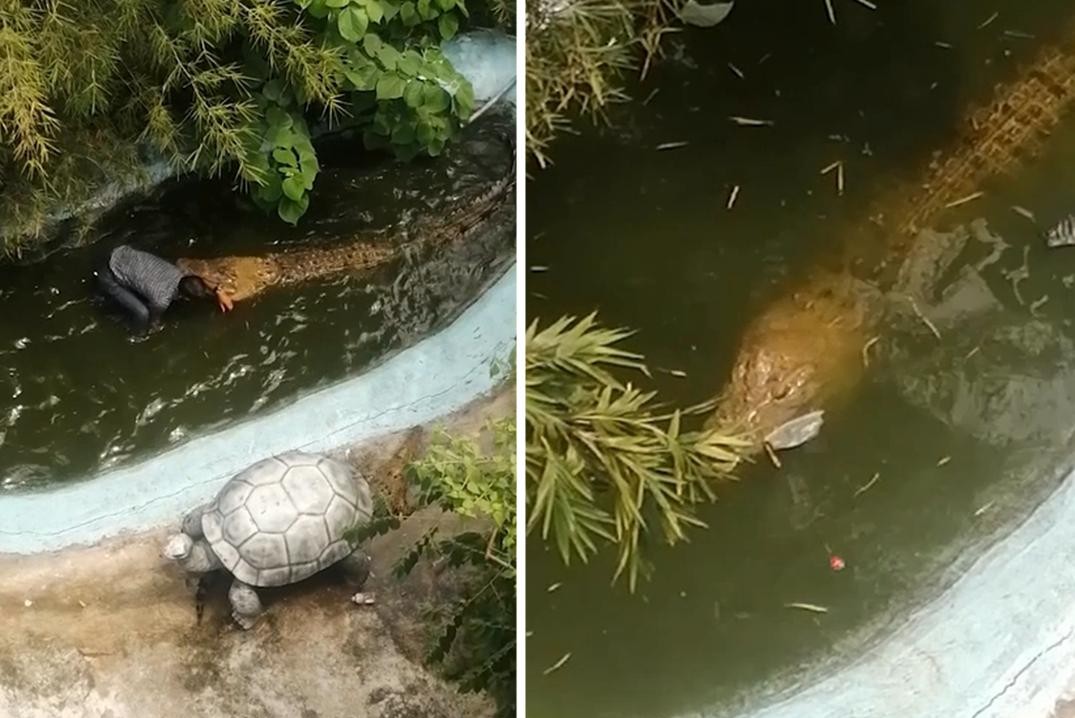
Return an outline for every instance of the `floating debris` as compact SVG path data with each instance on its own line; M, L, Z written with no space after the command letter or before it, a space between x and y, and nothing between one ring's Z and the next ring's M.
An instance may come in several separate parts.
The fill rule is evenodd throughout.
M985 195L985 191L979 191L953 201L944 206L947 208L953 208L973 201L980 198Z
M977 29L980 30L985 28L994 22L999 16L999 12L994 12L994 13L987 18L987 19L977 26Z
M1037 221L1035 215L1029 210L1017 205L1013 205L1011 208L1013 212L1025 218L1034 223L1038 222Z
M914 299L908 296L908 299L914 312L930 330L939 341L941 338L941 334L936 326L926 315L922 313Z
M832 24L837 25L834 8L832 4L832 0L825 0L825 3L829 19Z
M816 613L827 614L830 610L826 607L810 603L800 602L793 602L791 603L786 603L785 607Z
M880 477L880 473L876 471L868 482L857 489L854 494L854 497L857 497L863 493L867 491L875 484L876 484Z
M656 88L652 91L651 91L643 101L642 104L644 106L648 105L651 100L660 92L660 88Z
M740 116L730 116L729 120L734 123L741 126L772 126L776 123L770 120L751 118Z
M765 444L773 449L782 450L795 448L813 439L819 434L824 422L824 410L817 410L795 418L776 428L765 437Z
M712 27L723 21L730 13L734 6L734 2L725 2L702 5L695 0L688 0L679 11L679 17L685 23L699 27Z
M534 265L530 268L532 272L539 273L545 272L549 270L549 266L543 265Z
M944 49L951 49L954 47L951 43L940 41L935 41L934 44L937 47Z
M942 458L937 462L936 467L942 467L948 464L953 459L950 455Z
M554 592L562 586L562 582L556 582L547 587L547 592L550 593Z
M688 146L690 142L684 141L677 141L673 142L669 142L657 145L656 150L661 151L680 148Z
M1010 37L1022 39L1036 39L1036 36L1034 34L1023 32L1017 31L1007 30L1003 32L1003 35Z
M726 64L730 70L741 79L745 79L745 74L737 66L730 62Z
M726 205L727 210L731 210L734 206L736 201L739 194L740 189L740 185L735 185L732 189Z
M1049 295L1046 294L1034 302L1030 306L1030 311L1033 316L1039 316L1038 311L1041 307L1049 301Z
M968 360L980 352L982 346L978 345L965 355L964 360Z
M974 516L979 517L987 511L994 505L995 501L990 501L975 511Z
M544 670L542 675L549 675L563 667L571 657L571 651L563 655L559 660Z
M352 595L351 601L357 605L373 605L375 602L375 596L371 593L359 592Z
M780 461L773 448L768 442L764 442L763 446L769 459L776 469L782 469L782 462Z
M831 570L835 572L841 571L846 567L846 563L843 558L832 553L829 558L829 565Z
M1014 296L1021 306L1025 306L1026 302L1021 293L1020 288L1020 284L1030 278L1029 263L1029 246L1024 246L1023 258L1023 262L1021 266L1015 269L1004 272L1004 276L1008 279L1012 286Z
M862 357L864 366L868 368L870 363L869 356L870 349L880 341L881 337L879 335L871 338L865 343L862 349Z
M878 6L872 2L868 0L856 0L859 4L871 10L876 11Z

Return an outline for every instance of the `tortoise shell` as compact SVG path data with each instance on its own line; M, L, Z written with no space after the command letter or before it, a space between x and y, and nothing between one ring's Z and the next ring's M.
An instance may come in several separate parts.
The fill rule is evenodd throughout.
M350 530L369 520L372 510L370 491L365 478L355 475L347 465L328 457L296 451L287 453L255 463L229 480L202 515L202 527L206 539L225 567L239 580L254 586L278 586L300 581L332 565L352 552L355 547L346 536Z

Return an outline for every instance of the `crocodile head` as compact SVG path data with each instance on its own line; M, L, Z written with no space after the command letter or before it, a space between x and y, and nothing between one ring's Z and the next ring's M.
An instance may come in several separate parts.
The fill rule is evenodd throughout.
M818 409L826 409L848 396L863 374L862 348L869 337L871 317L876 316L876 309L862 292L845 279L826 275L770 305L753 321L744 334L730 376L710 425L726 427L751 436L760 444L769 433L791 419Z

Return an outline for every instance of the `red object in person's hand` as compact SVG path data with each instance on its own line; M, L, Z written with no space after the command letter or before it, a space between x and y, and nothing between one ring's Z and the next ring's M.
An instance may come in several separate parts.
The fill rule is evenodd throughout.
M839 556L834 554L829 556L829 564L830 568L834 571L840 571L844 569L846 565L844 560Z

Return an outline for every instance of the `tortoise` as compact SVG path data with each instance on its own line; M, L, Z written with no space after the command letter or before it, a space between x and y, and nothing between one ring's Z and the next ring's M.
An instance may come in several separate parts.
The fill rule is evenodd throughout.
M245 630L252 627L263 610L256 588L280 586L298 582L337 563L359 584L368 573L369 559L351 539L352 530L368 522L373 508L368 482L340 461L317 454L292 451L257 462L235 475L224 485L213 501L196 509L184 517L181 531L168 539L163 554L192 574L203 575L216 570L227 570L234 578L228 593L234 621Z

